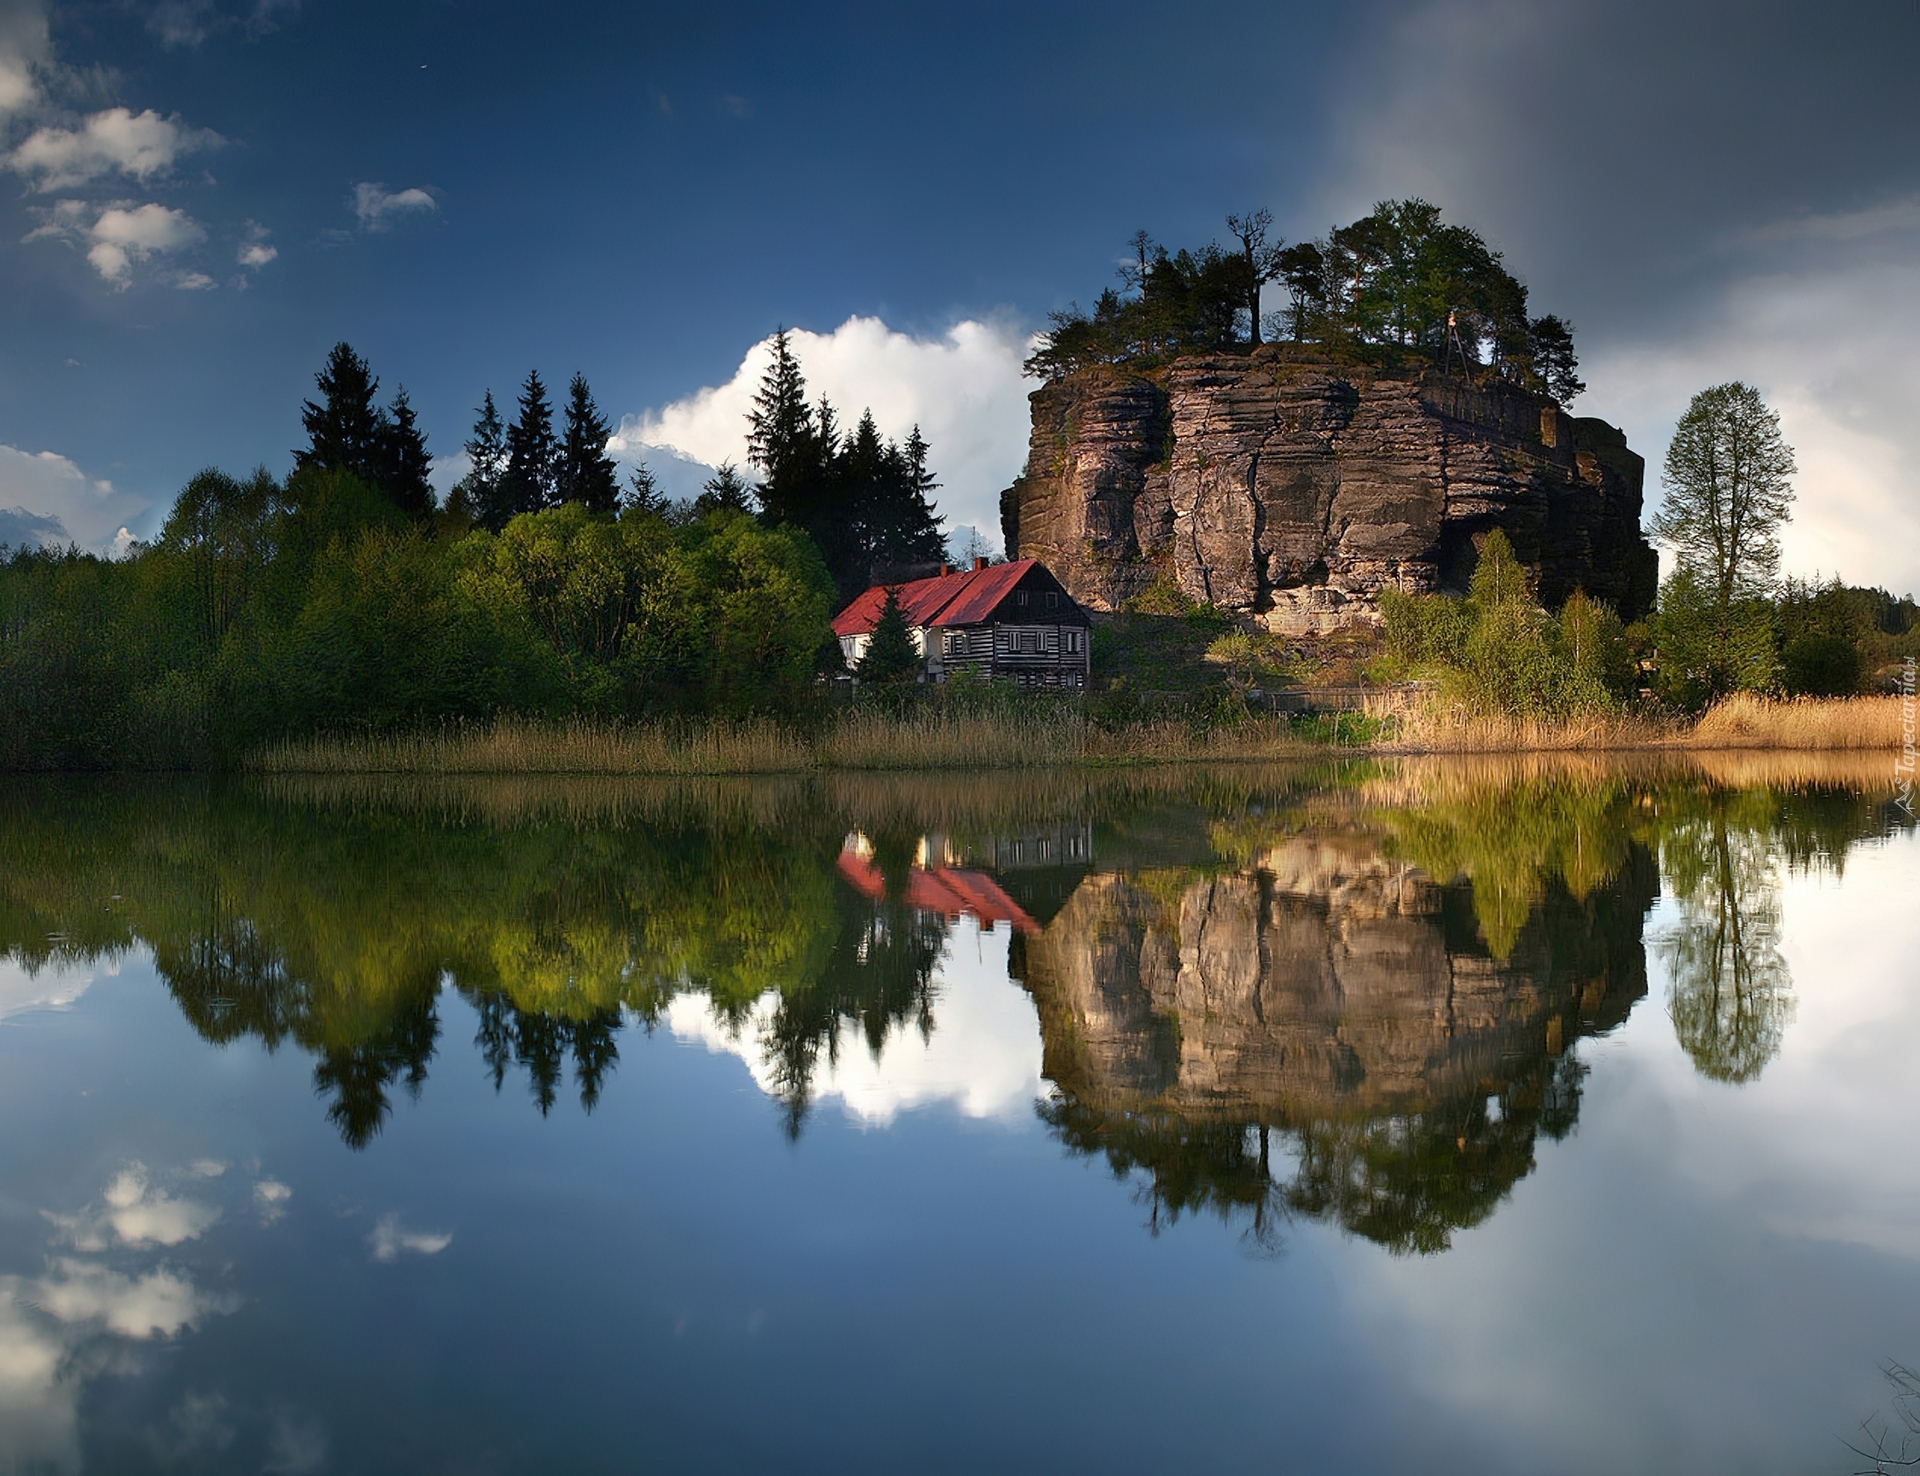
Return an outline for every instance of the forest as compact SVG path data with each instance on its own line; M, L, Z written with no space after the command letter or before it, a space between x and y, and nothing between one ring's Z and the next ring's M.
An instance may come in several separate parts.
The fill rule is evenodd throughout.
M916 427L902 446L881 437L869 413L844 433L831 403L812 400L784 333L749 427L758 487L727 465L688 503L663 499L643 466L623 488L605 451L608 429L582 376L573 376L558 422L538 372L528 375L509 426L487 392L466 450L469 471L439 506L430 480L432 456L403 389L382 405L372 368L344 342L331 351L301 412L306 439L286 476L203 470L182 489L158 537L120 561L59 549L17 549L0 562L0 768L223 767L275 739L521 716L625 718L787 711L812 699L816 676L840 664L828 617L875 573L939 561L944 551L926 445Z

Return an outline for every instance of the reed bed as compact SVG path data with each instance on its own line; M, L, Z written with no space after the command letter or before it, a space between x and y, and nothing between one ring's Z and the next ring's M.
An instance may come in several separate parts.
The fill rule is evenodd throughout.
M1382 722L1389 736L1375 745L1376 751L1400 753L1477 754L1628 751L1670 749L1892 752L1903 743L1902 703L1899 697L1776 700L1736 693L1692 721L1636 713L1583 715L1556 720L1478 713L1434 700L1408 710L1368 712Z
M256 755L247 768L264 775L592 775L694 777L900 771L1057 770L1061 767L1294 761L1355 748L1306 739L1285 719L1263 718L1208 729L1170 718L1102 728L1068 706L973 714L923 710L903 714L857 708L811 730L764 719L710 719L631 724L580 718L550 723L519 719L390 734L289 739ZM1471 712L1438 702L1365 711L1365 722L1384 736L1358 747L1379 754L1611 753L1675 749L1892 752L1903 744L1902 703L1898 697L1773 701L1741 695L1726 700L1692 723L1644 714L1596 714L1555 721Z
M405 733L292 739L260 752L247 767L266 775L381 774L577 774L687 776L796 774L823 771L917 771L1054 768L1076 765L1268 760L1306 757L1325 750L1296 737L1285 720L1259 719L1231 728L1200 732L1178 721L1150 722L1107 731L1068 709L986 714L849 712L812 734L767 720L701 720L632 725L581 719L549 724L518 719Z

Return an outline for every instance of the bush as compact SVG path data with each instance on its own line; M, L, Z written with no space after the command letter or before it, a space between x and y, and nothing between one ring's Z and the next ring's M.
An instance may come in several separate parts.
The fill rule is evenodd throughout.
M1788 695L1825 697L1853 695L1860 690L1863 672L1861 653L1855 643L1841 636L1814 632L1789 640L1781 655L1784 682Z

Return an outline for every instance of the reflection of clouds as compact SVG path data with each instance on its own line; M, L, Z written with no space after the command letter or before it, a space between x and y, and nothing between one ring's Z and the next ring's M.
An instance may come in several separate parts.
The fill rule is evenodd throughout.
M1842 1434L1877 1401L1876 1362L1907 1345L1915 1260L1920 1262L1920 1166L1912 1152L1912 1123L1920 1114L1920 994L1911 987L1920 950L1920 914L1909 901L1920 864L1920 837L1851 849L1843 878L1799 873L1782 881L1780 945L1796 981L1800 1008L1766 1074L1743 1086L1711 1081L1698 1073L1660 1009L1643 1005L1615 1036L1580 1048L1593 1067L1578 1136L1543 1153L1538 1171L1493 1218L1435 1261L1393 1261L1354 1243L1328 1246L1380 1359L1428 1399L1527 1451L1529 1468L1563 1471L1789 1469L1782 1454L1811 1429Z
M417 1232L404 1230L396 1214L387 1214L379 1220L369 1237L373 1260L391 1263L403 1253L434 1255L445 1249L453 1238L451 1233Z
M823 1050L815 1098L838 1097L848 1115L866 1125L885 1126L902 1110L949 1102L966 1117L1030 1121L1033 1101L1041 1095L1041 1038L1032 1000L1006 973L1008 929L983 934L970 919L958 922L940 966L933 1032L925 1041L914 1031L895 1031L876 1060L857 1024L842 1020L831 1064ZM679 995L667 1009L667 1024L677 1040L743 1059L758 1086L771 1097L779 1094L776 1066L762 1046L779 996L763 996L737 1033L700 995Z
M157 1245L172 1246L197 1238L221 1218L219 1209L198 1201L173 1197L153 1183L145 1165L136 1161L127 1164L111 1182L104 1196L104 1209L91 1207L74 1216L47 1215L78 1251L97 1252L107 1248L110 1237L127 1246Z
M233 1313L240 1304L238 1296L204 1290L177 1266L125 1266L125 1255L183 1244L201 1235L220 1218L217 1207L175 1197L156 1186L146 1166L134 1161L116 1173L99 1202L74 1215L46 1214L59 1239L81 1254L117 1249L124 1264L112 1266L80 1254L55 1256L39 1276L0 1275L0 1469L79 1469L77 1409L89 1378L115 1361L114 1342L149 1343L193 1331L211 1316ZM156 1449L185 1457L220 1450L223 1402L216 1396L191 1396L173 1412L172 1429L158 1438ZM183 1172L206 1183L225 1170L213 1160L201 1160Z
M84 994L100 971L88 968L64 968L51 965L32 970L14 958L0 957L0 1019L35 1011L68 1009Z
M112 1333L137 1340L172 1336L194 1327L210 1313L233 1311L238 1301L200 1292L185 1275L162 1268L134 1278L93 1263L64 1258L54 1261L52 1274L27 1284L17 1293L31 1305L66 1324L96 1322Z
M299 1476L322 1469L326 1461L327 1443L324 1431L317 1421L281 1410L274 1417L268 1444L268 1458L261 1470L269 1476Z
M291 1187L271 1178L262 1180L254 1185L253 1198L262 1223L268 1225L274 1224L286 1214L286 1202L292 1197Z

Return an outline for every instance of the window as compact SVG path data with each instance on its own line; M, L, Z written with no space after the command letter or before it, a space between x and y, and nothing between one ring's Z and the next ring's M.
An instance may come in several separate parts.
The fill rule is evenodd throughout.
M1044 600L1045 607L1050 610L1057 608L1058 598L1057 592L1049 591L1045 593Z
M1016 604L1021 607L1027 607L1030 603L1030 592L1026 590L1017 591Z

